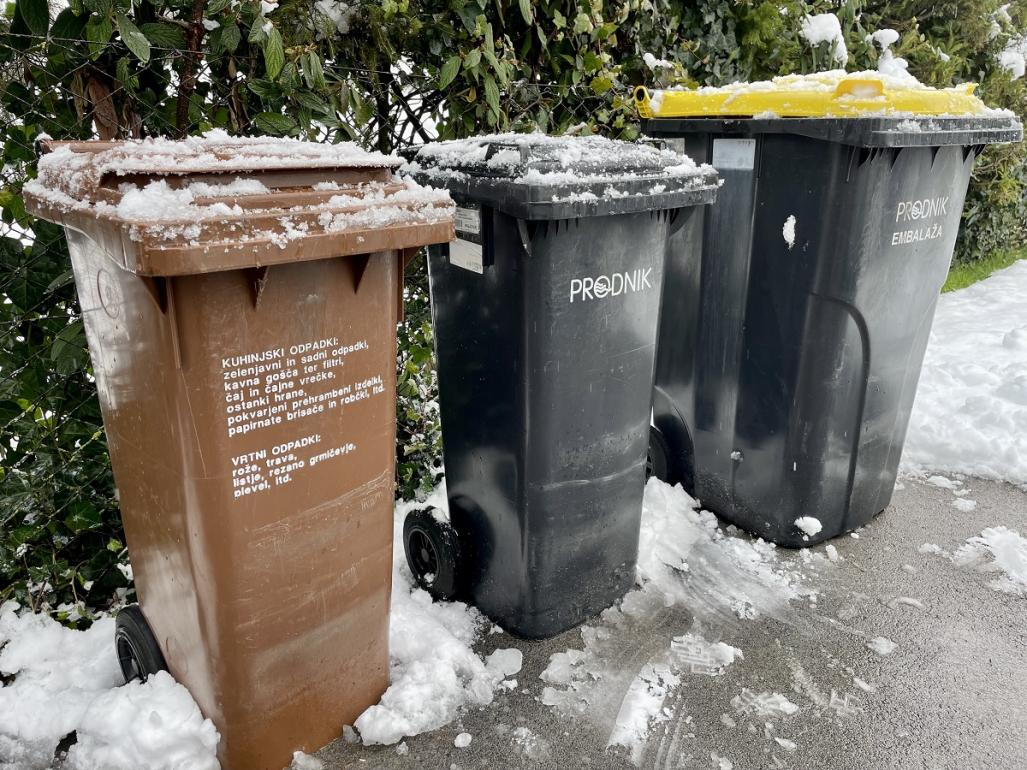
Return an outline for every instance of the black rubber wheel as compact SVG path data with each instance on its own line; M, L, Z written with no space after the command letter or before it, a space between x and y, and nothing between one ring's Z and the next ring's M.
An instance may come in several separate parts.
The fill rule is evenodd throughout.
M126 682L137 679L143 680L160 671L166 671L168 667L156 640L139 606L129 605L118 612L116 619L115 646L120 666Z
M448 520L443 516L436 517L434 507L415 509L407 514L404 524L404 549L408 565L417 583L435 599L448 601L458 597L461 588L460 579L461 552L458 535Z
M670 449L667 441L662 432L654 426L650 426L649 435L649 445L646 463L646 480L654 476L663 481L670 483L669 474L669 467Z

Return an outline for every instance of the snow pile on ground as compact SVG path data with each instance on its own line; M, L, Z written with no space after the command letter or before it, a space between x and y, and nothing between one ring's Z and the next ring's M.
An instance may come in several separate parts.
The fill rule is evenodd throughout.
M699 504L678 486L673 487L653 478L647 483L643 508L637 572L640 587L622 601L621 610L631 615L634 594L649 594L658 597L665 605L676 604L687 607L697 615L722 618L733 617L747 619L763 614L781 618L787 613L790 602L811 592L800 585L801 574L783 568L777 559L775 545L762 540L729 535L719 526L716 516L710 512L698 510Z
M803 576L782 567L772 544L727 534L710 512L697 510L698 504L679 487L672 487L654 478L646 485L637 571L637 588L626 595L620 604L604 611L597 622L580 628L584 649L571 649L554 654L540 677L545 684L541 701L567 716L585 715L599 724L612 725L608 745L625 747L631 760L638 761L654 726L675 716L672 692L690 675L717 676L743 655L741 650L723 641L710 641L696 631L703 625L731 625L763 615L788 619L792 614L790 602L813 593L799 584ZM680 608L677 620L667 608Z
M1021 261L974 285L940 297L908 430L903 457L903 471L915 473L931 470L949 471L1027 485L1027 261Z
M980 535L971 538L951 555L952 561L959 566L972 567L984 572L1002 572L1000 576L988 584L996 590L1014 595L1027 597L1027 540L1018 533L1003 526L997 526L983 530Z
M425 503L403 502L396 507L392 604L390 625L391 684L378 704L367 709L356 721L355 726L365 744L393 744L406 737L442 727L455 719L464 707L489 705L503 681L521 669L521 651L514 649L497 650L484 659L471 648L491 625L478 610L460 602L435 603L425 591L416 587L407 565L403 549L402 531L405 514L417 505L432 505L444 510L447 505L446 490L442 484Z
M0 674L12 679L0 688L0 757L8 763L1 766L19 770L50 769L58 743L73 731L78 736L63 767L73 770L215 770L218 735L211 721L204 720L188 692L165 673L147 681L119 687L123 680L113 648L114 620L103 617L84 632L65 628L48 616L19 611L16 604L9 602L0 607Z
M810 45L815 47L822 43L832 43L832 59L844 66L848 60L848 52L838 17L832 13L826 13L817 15L808 15L803 18L801 25L800 34Z

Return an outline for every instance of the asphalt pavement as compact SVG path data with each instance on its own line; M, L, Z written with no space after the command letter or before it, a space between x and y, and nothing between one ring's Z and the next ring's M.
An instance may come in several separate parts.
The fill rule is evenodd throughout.
M993 589L994 574L955 564L943 555L920 552L919 545L933 543L950 552L985 528L1001 524L1027 535L1027 492L1008 484L966 479L967 497L977 501L976 509L964 513L953 506L953 491L908 479L895 494L892 505L856 537L836 538L837 562L803 560L798 552L780 549L778 559L808 573L807 583L819 592L816 602L794 602L794 612L782 618L730 619L697 617L685 607L669 607L639 623L611 629L612 673L596 685L602 693L582 713L571 715L541 703L544 684L539 678L553 653L584 647L579 628L544 642L525 642L500 633L484 637L480 650L517 646L525 657L516 691L499 693L491 707L467 710L455 724L404 741L403 747L365 747L340 740L316 754L326 768L450 768L706 768L742 770L767 768L1021 770L1027 766L1027 599ZM669 688L648 737L631 752L608 742L635 676L677 636L691 631L741 649L745 654L716 677L683 670L678 686ZM750 704L763 693L780 693L799 708L795 714L772 713ZM868 641L880 635L896 643L895 651L883 656L867 648ZM474 736L468 747L456 749L453 739L463 731Z

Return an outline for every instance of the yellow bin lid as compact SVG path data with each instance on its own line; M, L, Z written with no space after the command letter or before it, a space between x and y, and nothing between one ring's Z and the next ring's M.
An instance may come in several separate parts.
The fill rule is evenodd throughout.
M973 94L977 84L969 83L943 89L917 85L909 86L871 72L846 75L831 73L781 76L772 80L686 90L659 90L651 92L643 86L635 90L636 107L642 118L723 117L750 117L768 114L777 117L855 117L873 114L909 114L914 116L977 115L987 111L986 105Z

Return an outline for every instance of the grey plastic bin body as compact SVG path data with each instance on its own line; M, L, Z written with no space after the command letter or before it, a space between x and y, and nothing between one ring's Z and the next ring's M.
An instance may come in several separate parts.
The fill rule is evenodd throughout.
M657 119L644 122L644 132L670 141L695 159L713 162L724 181L717 203L707 215L701 253L679 238L671 241L654 392L654 421L669 447L668 480L679 481L707 507L735 524L783 545L808 545L863 526L889 504L938 296L949 267L974 158L987 142L1020 140L1020 126L1008 118L850 119ZM820 519L824 529L810 538L793 523L806 514ZM788 243L782 230L794 215L794 243Z
M465 558L464 582L469 599L511 633L530 638L551 637L609 606L633 584L639 537L655 351L667 239L674 228L699 236L692 223L717 190L712 171L675 177L664 167L675 162L672 154L639 147L620 160L603 155L604 145L569 167L553 162L561 146L543 138L522 138L512 147L500 141L488 147L489 160L501 152L516 154L509 165L459 163L460 174L446 176L446 158L418 159L421 181L447 187L458 204L458 242L429 250L430 285L436 338L446 473L452 523L458 533Z

